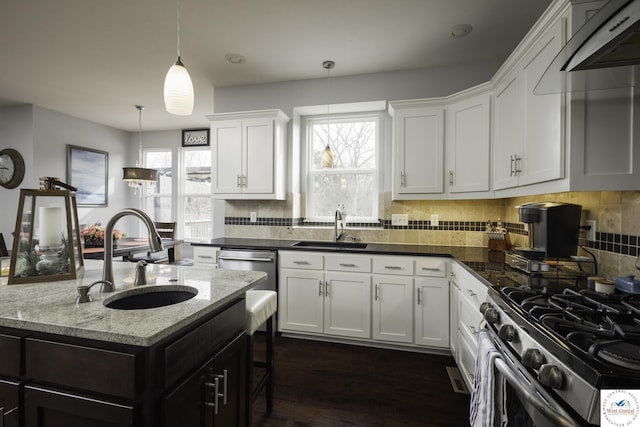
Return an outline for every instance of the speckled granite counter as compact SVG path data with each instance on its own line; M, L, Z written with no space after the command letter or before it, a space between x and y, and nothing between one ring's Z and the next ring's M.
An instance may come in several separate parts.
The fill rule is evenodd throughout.
M92 303L75 304L76 286L83 284L88 285L101 278L103 261L85 260L84 271L79 271L80 279L73 280L8 286L4 277L0 283L0 326L131 345L150 346L222 306L245 292L267 274L259 272L220 270L195 266L185 267L156 264L148 266L147 274L149 278L156 277L156 285L181 284L198 288L198 293L195 297L180 303L163 307L140 310L117 310L104 307L102 301L114 293L100 294L97 285L91 289ZM132 288L131 279L135 263L113 262L116 292Z

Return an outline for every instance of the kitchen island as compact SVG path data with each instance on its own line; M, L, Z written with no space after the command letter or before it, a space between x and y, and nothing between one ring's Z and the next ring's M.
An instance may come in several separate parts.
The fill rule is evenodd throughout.
M97 285L91 289L92 302L75 304L76 287L101 280L103 262L86 260L84 269L76 280L6 286L6 282L0 282L0 403L4 426L146 426L241 425L244 413L245 335L244 294L266 275L258 272L217 270L208 268L153 265L146 267L149 280L157 285L176 284L194 287L198 292L196 296L181 303L151 309L119 310L105 307L102 302L112 294L100 294ZM135 265L131 263L113 263L116 293L131 288Z

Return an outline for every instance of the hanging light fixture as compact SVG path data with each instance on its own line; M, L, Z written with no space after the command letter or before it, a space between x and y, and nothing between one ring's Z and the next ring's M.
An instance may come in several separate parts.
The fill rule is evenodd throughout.
M141 117L144 106L140 105L136 105L135 107L139 112L139 146L138 159L135 167L123 167L123 180L128 182L129 187L136 189L136 190L145 184L151 184L157 182L158 178L158 170L146 168L143 167L142 136L142 126Z
M194 91L192 82L188 72L181 60L180 55L180 0L177 0L177 60L175 64L171 66L166 75L164 85L164 101L167 112L177 115L191 115L193 111L194 101Z
M327 138L327 144L321 155L321 166L324 168L333 168L333 156L332 151L330 145L330 102L329 90L330 70L335 67L335 61L328 60L323 62L323 66L327 71L327 132L326 130Z

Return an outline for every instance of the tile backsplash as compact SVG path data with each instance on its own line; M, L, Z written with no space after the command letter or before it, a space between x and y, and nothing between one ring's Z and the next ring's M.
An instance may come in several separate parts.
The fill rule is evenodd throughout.
M640 191L609 192L567 192L501 199L392 201L390 193L381 194L379 202L379 219L377 223L356 224L348 222L344 236L352 236L361 241L376 243L397 243L466 246L487 246L486 223L501 221L508 230L512 246L528 246L528 238L525 226L519 222L516 206L523 203L541 201L552 201L574 203L582 206L582 224L588 219L596 220L596 242L585 242L584 232L580 232L580 244L595 256L598 262L600 274L611 278L618 275L635 274L635 262L640 250ZM289 193L286 201L227 201L225 205L225 237L261 238L299 240L329 240L333 238L333 223L304 223L304 195ZM410 220L407 226L391 226L391 214L407 214ZM431 226L430 219L433 213L439 216L439 226ZM257 212L257 222L250 222L250 212Z

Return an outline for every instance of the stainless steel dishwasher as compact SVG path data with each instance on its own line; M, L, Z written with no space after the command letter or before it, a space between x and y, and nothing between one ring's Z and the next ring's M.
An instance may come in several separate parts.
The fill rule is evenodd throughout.
M259 271L267 273L267 278L259 282L254 289L264 289L277 291L277 252L273 251L253 250L222 249L218 255L218 268L232 270Z
M267 278L259 282L253 289L260 289L277 291L277 252L273 251L263 250L221 249L218 255L218 268L232 270L259 271L267 273ZM258 330L265 331L266 327L263 324ZM277 325L277 311L275 324Z

